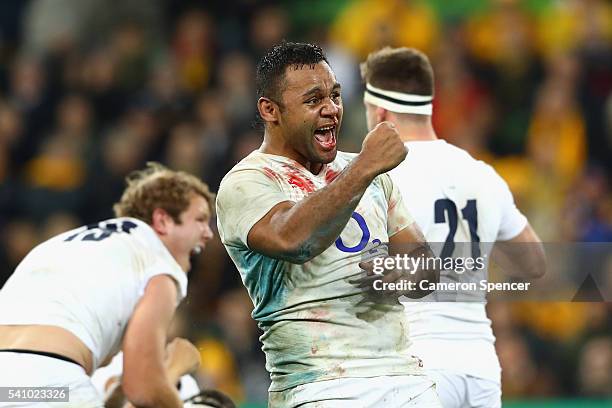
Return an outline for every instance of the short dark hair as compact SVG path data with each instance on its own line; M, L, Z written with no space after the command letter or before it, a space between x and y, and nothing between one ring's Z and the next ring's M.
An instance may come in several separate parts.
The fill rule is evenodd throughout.
M281 86L284 79L286 68L290 66L294 66L313 65L323 61L329 64L323 50L317 45L307 43L283 42L275 46L259 61L256 71L256 86L257 98L266 97L278 103L281 98Z
M395 48L385 47L368 55L367 60L360 65L362 78L365 82L370 84L375 87L386 90L426 96L433 95L434 89L434 76L432 67L426 55L418 50L413 48Z

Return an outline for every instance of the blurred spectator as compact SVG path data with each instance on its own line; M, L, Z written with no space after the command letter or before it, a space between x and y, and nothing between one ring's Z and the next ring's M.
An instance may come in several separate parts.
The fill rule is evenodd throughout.
M11 86L11 95L14 102L19 108L25 111L29 111L39 106L42 102L44 96L45 84L45 74L40 60L32 57L22 57L15 61L12 71Z
M583 396L600 398L609 397L612 393L612 339L604 337L591 339L584 347L581 354L578 374L579 378L580 392Z
M164 162L172 169L185 171L194 174L202 174L201 170L205 162L203 159L202 141L195 125L188 122L184 122L176 125L171 131L170 138L166 150L166 154Z
M612 63L612 5L608 2L597 0L588 0L580 3L584 10L583 30L585 34L580 38L584 41L576 51L581 58L582 70L581 85L578 93L585 118L589 144L589 162L606 167L609 176L612 175L612 130L606 127L606 103L612 94L612 78L610 74Z
M612 198L610 191L610 178L599 168L594 167L587 170L575 184L567 196L566 203L564 224L568 233L566 237L573 240L587 242L612 242L612 212L611 208Z
M238 52L234 52L226 55L222 58L219 64L219 93L221 98L218 102L223 104L226 114L233 119L234 125L241 126L249 126L255 115L255 105L253 99L255 92L253 79L255 74L255 68L252 61L246 54Z
M25 188L22 199L27 211L40 220L46 217L50 212L59 211L79 211L82 203L79 189L85 184L87 159L92 157L87 154L91 142L91 132L92 122L91 109L87 100L77 95L68 95L59 104L57 110L57 126L48 137L44 139L34 157L25 164L24 171Z
M188 90L192 92L200 91L210 80L212 69L212 60L214 56L214 28L212 18L205 12L201 10L190 10L185 13L179 18L174 36L173 45L173 50L182 84Z
M81 218L88 223L112 217L112 205L119 199L124 186L124 178L131 172L142 166L146 161L154 141L153 136L156 130L153 120L148 113L134 110L117 126L110 129L104 136L97 155L90 164L84 194L84 203Z
M209 388L218 389L229 396L236 401L244 401L244 395L237 373L237 368L236 363L231 353L223 342L217 339L210 337L202 337L195 345L200 351L201 364L196 375L197 380L205 388Z
M101 123L105 124L114 119L119 115L123 108L125 103L125 95L119 88L117 84L117 59L115 53L108 47L95 49L83 56L80 85L90 100L94 110Z
M78 227L82 225L79 219L71 213L59 212L50 215L44 222L41 229L40 237L40 241L44 241L62 233Z
M492 103L491 98L484 85L470 72L465 60L465 56L461 54L461 49L455 41L449 40L441 43L436 54L434 54L436 62L434 66L436 80L435 85L435 90L433 123L436 130L443 139L464 149L476 157L483 158L487 152L488 139L493 119Z
M237 163L253 151L259 148L263 141L262 135L252 129L241 134L237 139L235 144L232 149L232 155L230 159L230 163Z
M576 83L578 75L579 63L573 55L561 55L550 60L548 77L538 91L535 107L528 133L528 150L535 163L539 164L538 170L547 173L553 180L558 180L566 186L572 183L583 169L586 158L586 138L584 121L575 97Z
M549 341L568 342L575 338L580 337L587 326L586 319L588 304L582 303L573 303L549 302L544 304L524 303L517 306L516 312L520 322L531 330L536 333L539 338Z
M235 356L238 373L245 397L250 401L265 403L267 399L267 391L269 383L265 369L265 357L256 339L261 333L256 324L250 316L253 306L244 288L237 288L223 295L218 304L217 323L221 330L224 341Z
M92 4L91 0L76 1L74 0L36 0L30 2L24 21L26 37L24 47L30 52L36 55L43 55L51 49L59 48L63 48L76 41L82 26L87 8Z
M51 123L53 115L53 106L47 91L46 75L41 61L35 58L22 56L14 61L11 71L11 77L8 101L23 114L25 137L20 140L16 150L16 159L22 161L29 159L35 152L42 135L43 128Z
M190 99L182 86L175 62L168 56L164 56L153 66L152 71L149 77L147 87L143 93L139 98L139 102L145 106L154 114L160 130L160 132L169 132L171 127L185 116L186 111L190 105Z
M286 38L289 31L289 26L286 14L282 8L275 6L265 6L261 7L257 7L251 19L249 40L251 49L252 57L257 61L269 49Z
M39 243L41 242L37 229L33 222L23 219L15 219L5 225L0 237L3 249L1 256L2 260L0 272L0 286L2 286L16 267L30 250Z
M549 2L549 8L538 16L538 41L540 52L544 55L552 55L570 52L587 44L596 42L600 44L610 43L612 39L612 5L604 0L566 0Z
M496 341L496 348L500 363L503 368L502 375L502 395L506 398L515 398L518 396L526 396L535 394L539 384L542 379L538 377L538 371L530 354L529 347L525 340L521 337L515 334L504 336L498 335Z
M490 146L496 154L514 154L523 152L530 111L533 101L533 90L539 78L539 62L532 47L534 24L533 18L521 6L518 0L497 0L489 3L489 9L470 18L466 27L466 45L478 71L478 75L485 80L488 88L493 92L497 119L493 134L490 140Z
M331 26L331 41L342 45L353 53L360 61L365 59L369 53L384 46L408 46L417 48L426 53L431 52L438 37L438 20L433 10L426 2L415 0L408 1L400 0L358 0L348 3L345 9L341 11Z
M140 25L132 22L127 22L118 27L114 32L112 36L111 42L116 61L116 72L118 84L121 88L127 91L134 91L140 89L144 84L146 78L150 63L144 30Z
M223 165L231 143L231 128L232 124L225 109L224 98L219 89L211 89L199 96L195 106L195 115L199 133L203 147L204 173L206 180L215 180L220 182L221 178L225 173L219 175L219 171L223 171Z
M9 104L0 101L0 183L5 182L9 176L13 173L16 163L13 163L13 156L15 152L15 147L22 137L23 127L22 118L20 112Z

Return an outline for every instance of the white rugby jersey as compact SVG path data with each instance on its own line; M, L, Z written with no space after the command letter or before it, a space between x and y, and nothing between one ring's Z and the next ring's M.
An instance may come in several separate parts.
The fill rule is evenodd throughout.
M137 303L142 296L149 280L156 275L166 274L172 277L177 285L177 295L179 302L186 296L187 276L150 226L142 221L131 218L116 218L85 226L63 233L35 247L23 260L0 291L0 325L52 325L66 329L77 337L92 351L94 370L105 360L120 349L124 331Z
M309 194L325 187L350 163L354 155L340 152L332 163L325 165L318 175L312 174L297 162L288 158L255 151L240 162L223 178L217 197L218 228L221 239L238 270L255 307L252 315L264 332L261 339L272 381L270 391L280 391L306 383L344 377L371 377L385 375L421 374L417 359L409 356L405 317L400 303L384 304L367 300L362 290L347 282L361 273L359 263L367 253L413 222L403 204L401 196L388 175L379 176L370 184L347 225L335 242L322 253L304 264L295 264L265 256L250 249L246 241L250 229L278 203L286 201L298 202Z
M473 242L490 243L482 246L481 254L487 258L493 242L508 240L518 235L527 226L527 220L516 207L508 186L492 167L471 157L467 152L442 140L405 142L410 151L404 162L389 173L401 191L406 205L429 242L434 243L443 243L449 238L455 242ZM412 345L410 352L422 358L425 368L453 370L500 382L500 368L494 347L494 339L490 320L486 317L485 303L433 302L415 302L409 301L404 304L409 323ZM471 227L476 231L477 238L472 236Z

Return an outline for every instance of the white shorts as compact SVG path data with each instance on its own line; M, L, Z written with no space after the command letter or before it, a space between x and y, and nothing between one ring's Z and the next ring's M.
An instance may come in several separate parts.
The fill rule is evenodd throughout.
M501 408L501 388L500 384L494 381L468 375L448 370L435 370L431 369L426 371L429 377L436 382L436 387L441 403L444 408Z
M344 378L322 381L301 385L287 390L269 393L269 408L290 408L294 407L305 408L399 408L408 407L441 408L433 381L426 376L384 376L368 378Z
M69 402L0 402L0 407L4 408L15 407L33 407L40 408L44 407L63 408L104 408L103 400L94 387L84 369L77 364L50 357L26 353L0 352L0 386L7 387L69 387Z

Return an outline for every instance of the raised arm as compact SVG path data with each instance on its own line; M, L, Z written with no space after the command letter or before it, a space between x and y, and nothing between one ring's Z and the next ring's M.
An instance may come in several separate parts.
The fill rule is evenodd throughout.
M393 125L384 121L368 134L363 142L362 151L338 177L326 187L314 193L297 203L288 201L277 204L250 229L248 236L248 246L253 250L274 258L286 260L293 263L304 263L321 253L334 242L346 225L368 186L376 176L397 166L405 158L407 151Z

